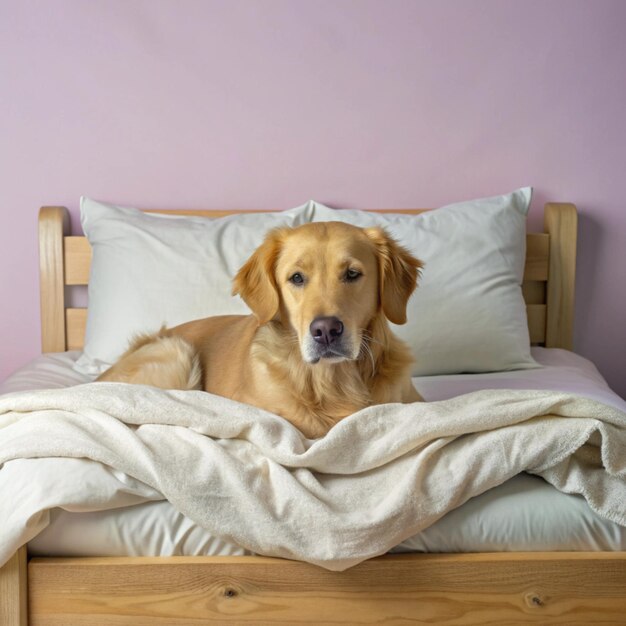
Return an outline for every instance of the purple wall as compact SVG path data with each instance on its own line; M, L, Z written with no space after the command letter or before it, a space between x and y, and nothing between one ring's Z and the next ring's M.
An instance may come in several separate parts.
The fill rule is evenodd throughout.
M505 192L529 183L536 188L530 223L539 228L543 201L574 201L580 209L576 350L594 361L616 390L626 396L626 250L626 212L621 185L626 177L626 36L626 2L602 0L367 1L126 1L89 2L84 0L0 2L0 379L39 353L39 311L36 222L40 204L62 204L71 208L75 230L79 195L141 206L290 208L312 197L332 205L355 208L430 206Z

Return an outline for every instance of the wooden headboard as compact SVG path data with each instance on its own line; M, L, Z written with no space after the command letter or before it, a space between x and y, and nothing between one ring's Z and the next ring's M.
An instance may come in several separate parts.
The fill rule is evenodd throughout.
M577 222L576 206L566 203L547 203L544 209L544 233L528 233L526 262L522 289L526 304L531 344L572 350ZM83 345L87 313L87 308L72 308L67 305L66 287L88 284L91 258L91 249L85 236L69 236L69 214L67 208L46 206L39 210L39 228L42 349L43 353L82 349ZM148 212L199 216L214 218L248 211L161 210ZM429 209L406 209L402 210L379 210L383 212L416 214Z

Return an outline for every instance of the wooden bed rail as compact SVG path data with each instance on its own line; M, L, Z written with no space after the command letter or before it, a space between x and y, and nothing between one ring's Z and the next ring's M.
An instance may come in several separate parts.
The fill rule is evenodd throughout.
M87 625L146 624L310 624L318 626L326 624L478 624L559 623L564 624L623 623L626 607L624 553L555 553L418 554L388 555L372 559L343 572L331 572L306 563L263 557L197 557L32 559L28 570L33 589L29 601L31 624Z
M547 203L544 210L545 233L527 233L527 251L522 291L526 302L529 331L531 344L571 349L573 342L574 292L576 249L577 214L575 205L564 203ZM68 307L65 303L65 288L88 283L91 258L91 249L85 236L69 236L68 210L63 207L42 207L39 220L40 242L42 333L42 351L47 352L82 349L87 317L87 309ZM165 211L150 211L216 218L245 211ZM392 211L416 215L426 209L407 209Z

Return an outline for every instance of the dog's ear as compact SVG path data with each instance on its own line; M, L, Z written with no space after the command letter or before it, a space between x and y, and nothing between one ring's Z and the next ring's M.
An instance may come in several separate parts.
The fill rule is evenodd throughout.
M233 281L232 295L239 295L257 317L260 325L266 323L275 317L279 309L279 294L274 274L275 266L280 250L284 229L275 229L268 234L262 243L238 272Z
M379 268L379 288L381 307L388 320L395 324L404 324L407 320L406 309L409 298L417 286L417 280L423 264L400 245L381 227L364 228L366 234L376 246Z

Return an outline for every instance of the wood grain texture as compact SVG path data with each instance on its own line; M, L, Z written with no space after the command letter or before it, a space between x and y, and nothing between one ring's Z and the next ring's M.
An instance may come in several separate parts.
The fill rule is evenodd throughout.
M87 309L83 308L68 308L66 311L66 350L81 350L84 344L87 320Z
M546 285L545 281L524 281L522 284L522 294L527 305L536 304L546 304Z
M24 545L0 570L0 626L27 626L27 549Z
M92 251L88 241L85 236L66 236L64 239L64 249L65 285L87 285L89 281L89 274L92 255Z
M544 227L550 238L549 277L547 289L546 347L573 349L574 303L576 262L577 228L577 210L573 204L561 203L549 203L545 205L544 218Z
M626 553L500 553L451 555L388 555L367 561L344 572L330 572L308 564L262 557L220 557L33 559L28 567L32 588L29 604L32 626L140 624L163 625L239 623L243 624L414 624L418 623L457 624L559 623L564 624L620 623L626 614Z
M69 213L65 207L55 207L49 206L40 208L39 217L40 295L41 318L42 352L57 352L66 350L65 326L64 263L63 247L65 235L69 227Z
M550 243L550 236L544 233L528 233L526 239L526 257L523 281L544 281L548 280L548 276Z
M540 345L545 342L546 320L546 304L531 304L526 306L530 343L533 345Z

